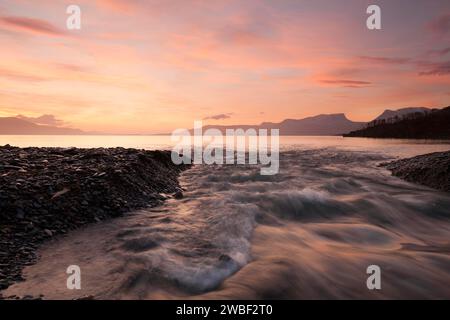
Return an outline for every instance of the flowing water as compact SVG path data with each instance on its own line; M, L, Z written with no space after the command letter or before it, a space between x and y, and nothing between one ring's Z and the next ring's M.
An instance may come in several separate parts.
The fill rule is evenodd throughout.
M158 208L134 212L124 217L92 225L47 243L40 251L41 258L36 264L25 268L26 281L11 286L3 295L42 295L49 299L67 299L92 296L98 299L164 299L183 298L204 299L240 298L252 299L275 298L305 299L366 298L450 298L450 195L406 182L394 177L378 164L396 158L450 149L450 144L394 140L346 139L335 137L283 137L279 175L261 176L258 166L232 165L217 166L197 165L182 174L180 181L185 191L183 200L171 199ZM68 265L78 265L81 269L81 290L68 290L66 286ZM367 290L368 265L377 265L381 268L382 290ZM107 137L101 145L113 146L117 143L152 149L149 145L124 143L132 140ZM45 145L45 141L25 141L22 145ZM88 145L71 142L75 146L96 146L91 139ZM152 146L171 147L166 140Z

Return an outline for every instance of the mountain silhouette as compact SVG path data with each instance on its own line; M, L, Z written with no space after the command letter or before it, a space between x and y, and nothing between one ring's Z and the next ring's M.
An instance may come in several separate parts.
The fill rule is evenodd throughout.
M385 120L389 119L400 118L406 115L414 113L420 113L424 114L432 111L432 109L424 107L406 107L408 108L403 108L395 110L386 109L382 114L375 119L373 120L381 120L385 119Z
M450 106L443 109L434 109L428 112L416 112L404 114L402 117L384 119L375 120L369 123L366 128L354 131L344 135L346 137L359 137L382 138L424 139L450 139Z
M224 135L226 129L241 129L245 130L250 129L280 129L280 135L299 135L314 136L337 135L341 135L348 132L362 128L366 123L364 122L354 122L346 118L346 116L342 113L337 114L325 114L309 117L302 119L287 119L278 123L272 122L264 122L259 125L208 125L203 127L203 132L209 129L219 129Z
M5 135L75 135L88 134L83 131L78 129L66 128L44 125L39 125L26 120L21 119L14 117L0 117L0 134Z

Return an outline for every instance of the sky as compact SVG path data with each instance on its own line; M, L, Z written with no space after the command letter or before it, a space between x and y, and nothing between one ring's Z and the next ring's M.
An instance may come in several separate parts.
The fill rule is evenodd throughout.
M205 124L258 124L265 121L277 122L287 118L298 119L319 114L344 113L353 121L370 121L384 110L406 107L444 107L450 105L450 1L446 0L275 0L48 0L0 0L0 117L21 115L25 119L44 119L47 123L94 131L114 133L147 133L170 132L177 128L191 128L195 120L203 120ZM366 27L367 7L371 4L380 5L382 30L370 30ZM66 8L73 3L81 8L81 30L68 30Z

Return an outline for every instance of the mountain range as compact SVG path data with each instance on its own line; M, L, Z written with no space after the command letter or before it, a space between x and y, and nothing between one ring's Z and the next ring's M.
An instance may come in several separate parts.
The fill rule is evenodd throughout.
M323 136L328 135L340 135L355 130L361 129L366 123L364 122L354 122L346 118L344 114L340 113L338 114L326 114L309 117L302 119L287 119L278 123L270 122L264 122L259 125L233 125L229 126L217 125L208 125L203 127L203 132L212 128L220 130L224 134L226 129L241 129L246 130L252 128L257 130L262 129L278 129L280 130L279 134L284 136L291 135Z
M364 128L368 124L365 122L357 122L349 120L342 112L335 114L325 114L299 119L286 119L280 122L264 122L259 125L207 125L203 127L203 132L211 128L219 129L224 134L226 129L241 129L246 130L251 128L256 129L280 129L280 135L310 135L308 136L341 135ZM34 123L23 117L0 117L0 135L74 135L97 134L103 133L97 133L87 132L77 129L38 124ZM390 119L412 113L426 113L432 111L432 109L418 107L420 108L406 108L395 110L386 110L379 116L373 120Z
M16 117L0 117L0 134L5 135L75 135L88 134L81 130L77 129L65 128L53 126L36 124L32 122Z

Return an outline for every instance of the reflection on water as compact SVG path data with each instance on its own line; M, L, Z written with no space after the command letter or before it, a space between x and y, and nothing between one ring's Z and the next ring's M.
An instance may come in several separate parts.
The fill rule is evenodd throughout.
M311 298L450 298L450 195L408 183L394 177L376 165L394 157L450 149L448 145L418 144L401 142L329 137L318 139L287 136L280 159L280 174L273 176L260 176L258 166L196 166L182 175L181 182L186 190L184 199L169 201L159 208L136 212L126 217L99 224L75 232L65 238L48 244L41 252L42 258L37 264L26 269L27 281L13 286L4 294L43 294L48 298L71 298L90 295L100 298L247 298L251 299L278 298L306 299ZM82 291L66 290L66 267L72 264L80 265L82 272ZM366 286L366 268L373 264L381 266L382 291L369 291Z

